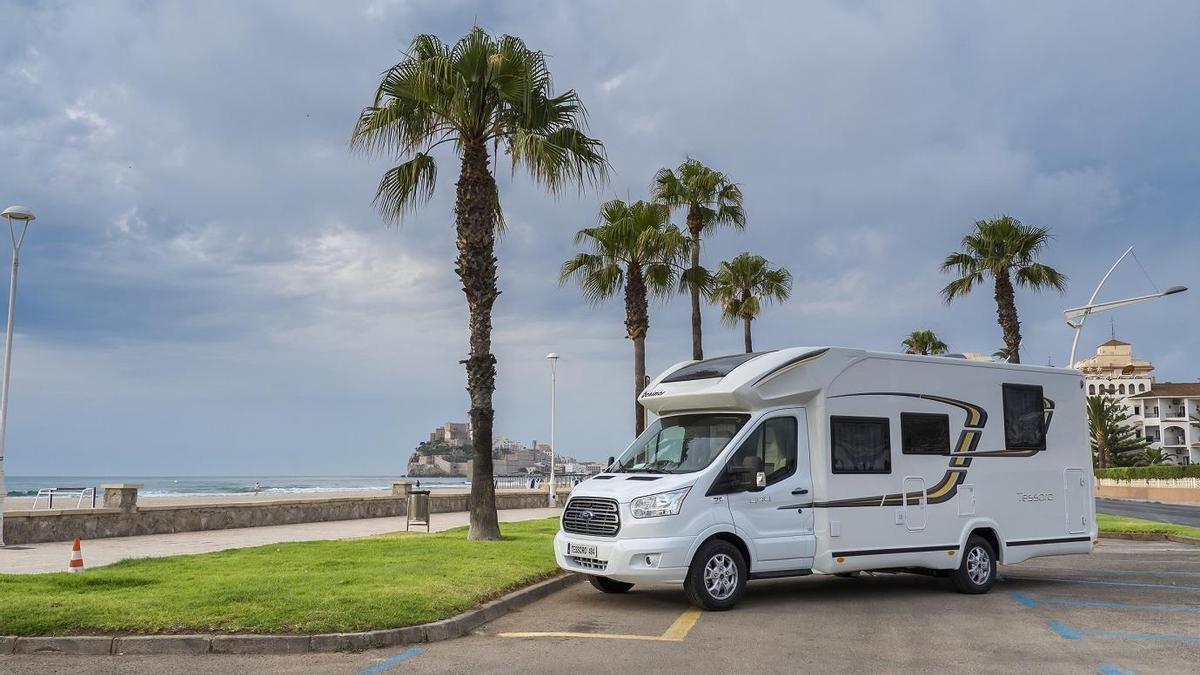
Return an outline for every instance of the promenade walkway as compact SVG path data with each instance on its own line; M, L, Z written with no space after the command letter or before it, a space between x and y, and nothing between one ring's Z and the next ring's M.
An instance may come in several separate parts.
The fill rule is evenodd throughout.
M131 558L143 558L202 553L285 542L345 539L402 531L405 525L404 517L332 521L273 526L84 540L82 546L86 567L96 567ZM0 573L21 574L66 571L71 549L70 541L11 546L0 549ZM560 509L540 508L503 510L498 513L502 523L558 516ZM440 531L469 524L467 511L432 514L431 530Z

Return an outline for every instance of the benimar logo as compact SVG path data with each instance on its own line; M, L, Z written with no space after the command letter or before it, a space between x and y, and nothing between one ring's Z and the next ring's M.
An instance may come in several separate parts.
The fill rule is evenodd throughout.
M642 395L643 398L649 397L660 396L666 392L660 391L651 391L649 392L644 392Z

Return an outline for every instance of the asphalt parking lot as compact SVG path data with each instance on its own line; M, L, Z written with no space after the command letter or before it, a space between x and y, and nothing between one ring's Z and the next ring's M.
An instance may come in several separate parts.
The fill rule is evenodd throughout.
M877 575L850 579L823 577L753 582L738 608L721 614L692 611L679 590L668 588L635 589L624 595L604 595L581 583L482 627L471 636L447 642L361 653L258 657L217 656L156 658L27 656L0 658L0 671L18 673L215 673L248 672L368 674L493 672L500 669L536 673L924 672L941 671L1072 673L1194 673L1200 671L1200 548L1175 543L1104 540L1094 555L1044 558L1001 569L1001 580L987 596L955 594L946 580L914 575Z

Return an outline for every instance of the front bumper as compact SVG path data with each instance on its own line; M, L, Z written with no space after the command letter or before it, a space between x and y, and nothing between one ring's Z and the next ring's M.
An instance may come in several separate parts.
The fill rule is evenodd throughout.
M682 583L687 575L692 537L611 538L595 537L566 533L560 530L554 538L555 557L558 564L563 570L592 575L603 576L627 583ZM583 558L567 554L569 543L596 546L596 558Z

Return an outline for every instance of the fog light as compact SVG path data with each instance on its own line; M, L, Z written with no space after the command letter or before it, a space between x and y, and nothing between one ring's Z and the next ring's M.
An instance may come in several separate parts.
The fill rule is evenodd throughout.
M656 568L659 566L662 553L656 553L654 554L647 554L641 557L640 563L641 562L648 568Z

